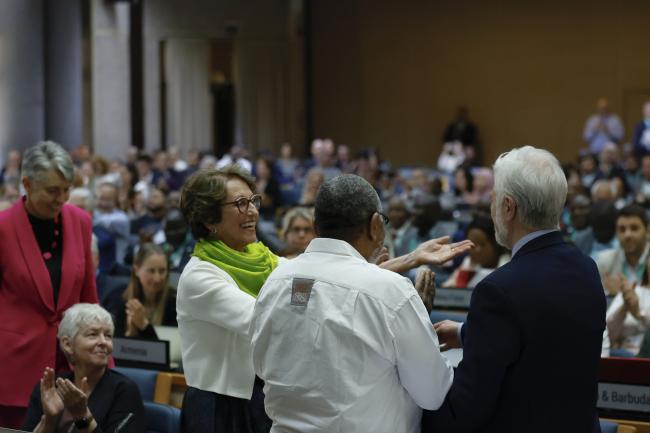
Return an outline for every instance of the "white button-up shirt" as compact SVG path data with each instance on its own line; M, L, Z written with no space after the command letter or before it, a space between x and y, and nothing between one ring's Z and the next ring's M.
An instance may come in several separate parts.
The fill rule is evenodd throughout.
M421 408L436 409L441 405L453 379L453 369L439 351L438 340L426 310L410 280L369 263L347 242L317 237L310 244L305 253L277 268L264 285L257 300L251 324L253 363L256 374L265 381L265 405L267 413L273 421L272 432L327 432L400 433L420 431Z

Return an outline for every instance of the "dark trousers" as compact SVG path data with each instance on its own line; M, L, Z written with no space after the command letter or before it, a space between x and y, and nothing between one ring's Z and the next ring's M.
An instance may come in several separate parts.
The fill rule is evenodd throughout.
M266 414L264 408L263 381L256 379L251 400L242 399L189 387L186 391L182 405L181 424L183 433L269 433L272 423Z

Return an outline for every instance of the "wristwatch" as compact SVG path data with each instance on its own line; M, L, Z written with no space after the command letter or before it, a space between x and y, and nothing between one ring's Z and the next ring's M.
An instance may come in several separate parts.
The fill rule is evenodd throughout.
M73 421L73 422L77 430L85 429L90 426L91 423L93 419L92 415L89 416L81 418Z

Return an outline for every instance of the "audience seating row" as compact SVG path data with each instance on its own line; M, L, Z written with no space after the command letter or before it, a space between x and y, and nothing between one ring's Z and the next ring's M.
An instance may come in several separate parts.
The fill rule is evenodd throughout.
M186 385L183 375L176 373L169 373L137 368L115 367L116 371L130 378L139 388L144 403L147 428L147 433L180 433L180 401L175 401L172 407L172 386L182 387L183 392Z

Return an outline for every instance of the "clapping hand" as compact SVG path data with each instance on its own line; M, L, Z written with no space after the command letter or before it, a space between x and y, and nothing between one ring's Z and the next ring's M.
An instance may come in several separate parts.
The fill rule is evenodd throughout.
M64 403L57 391L55 384L55 376L54 371L51 367L46 367L43 376L40 381L40 389L42 408L44 415L48 418L55 418L59 416L64 409Z
M87 416L88 412L88 406L87 406L89 390L88 382L86 377L84 377L81 382L81 389L76 387L69 379L58 378L56 381L56 390L63 404L74 420L75 419L79 419Z
M415 283L415 288L429 313L433 310L433 301L435 297L436 288L435 285L435 273L425 267L423 267L418 270Z
M140 331L144 329L148 326L149 322L147 318L146 312L144 307L140 301L136 299L130 299L126 304L127 326L127 332L128 336L132 336L137 334Z
M640 317L640 313L639 300L637 295L634 289L634 285L629 283L625 281L622 286L621 290L624 304L628 312L637 319L641 318Z
M469 251L475 245L469 240L465 240L450 244L451 237L445 236L424 242L417 247L413 253L416 259L418 265L426 265L439 266L448 261L456 257Z

